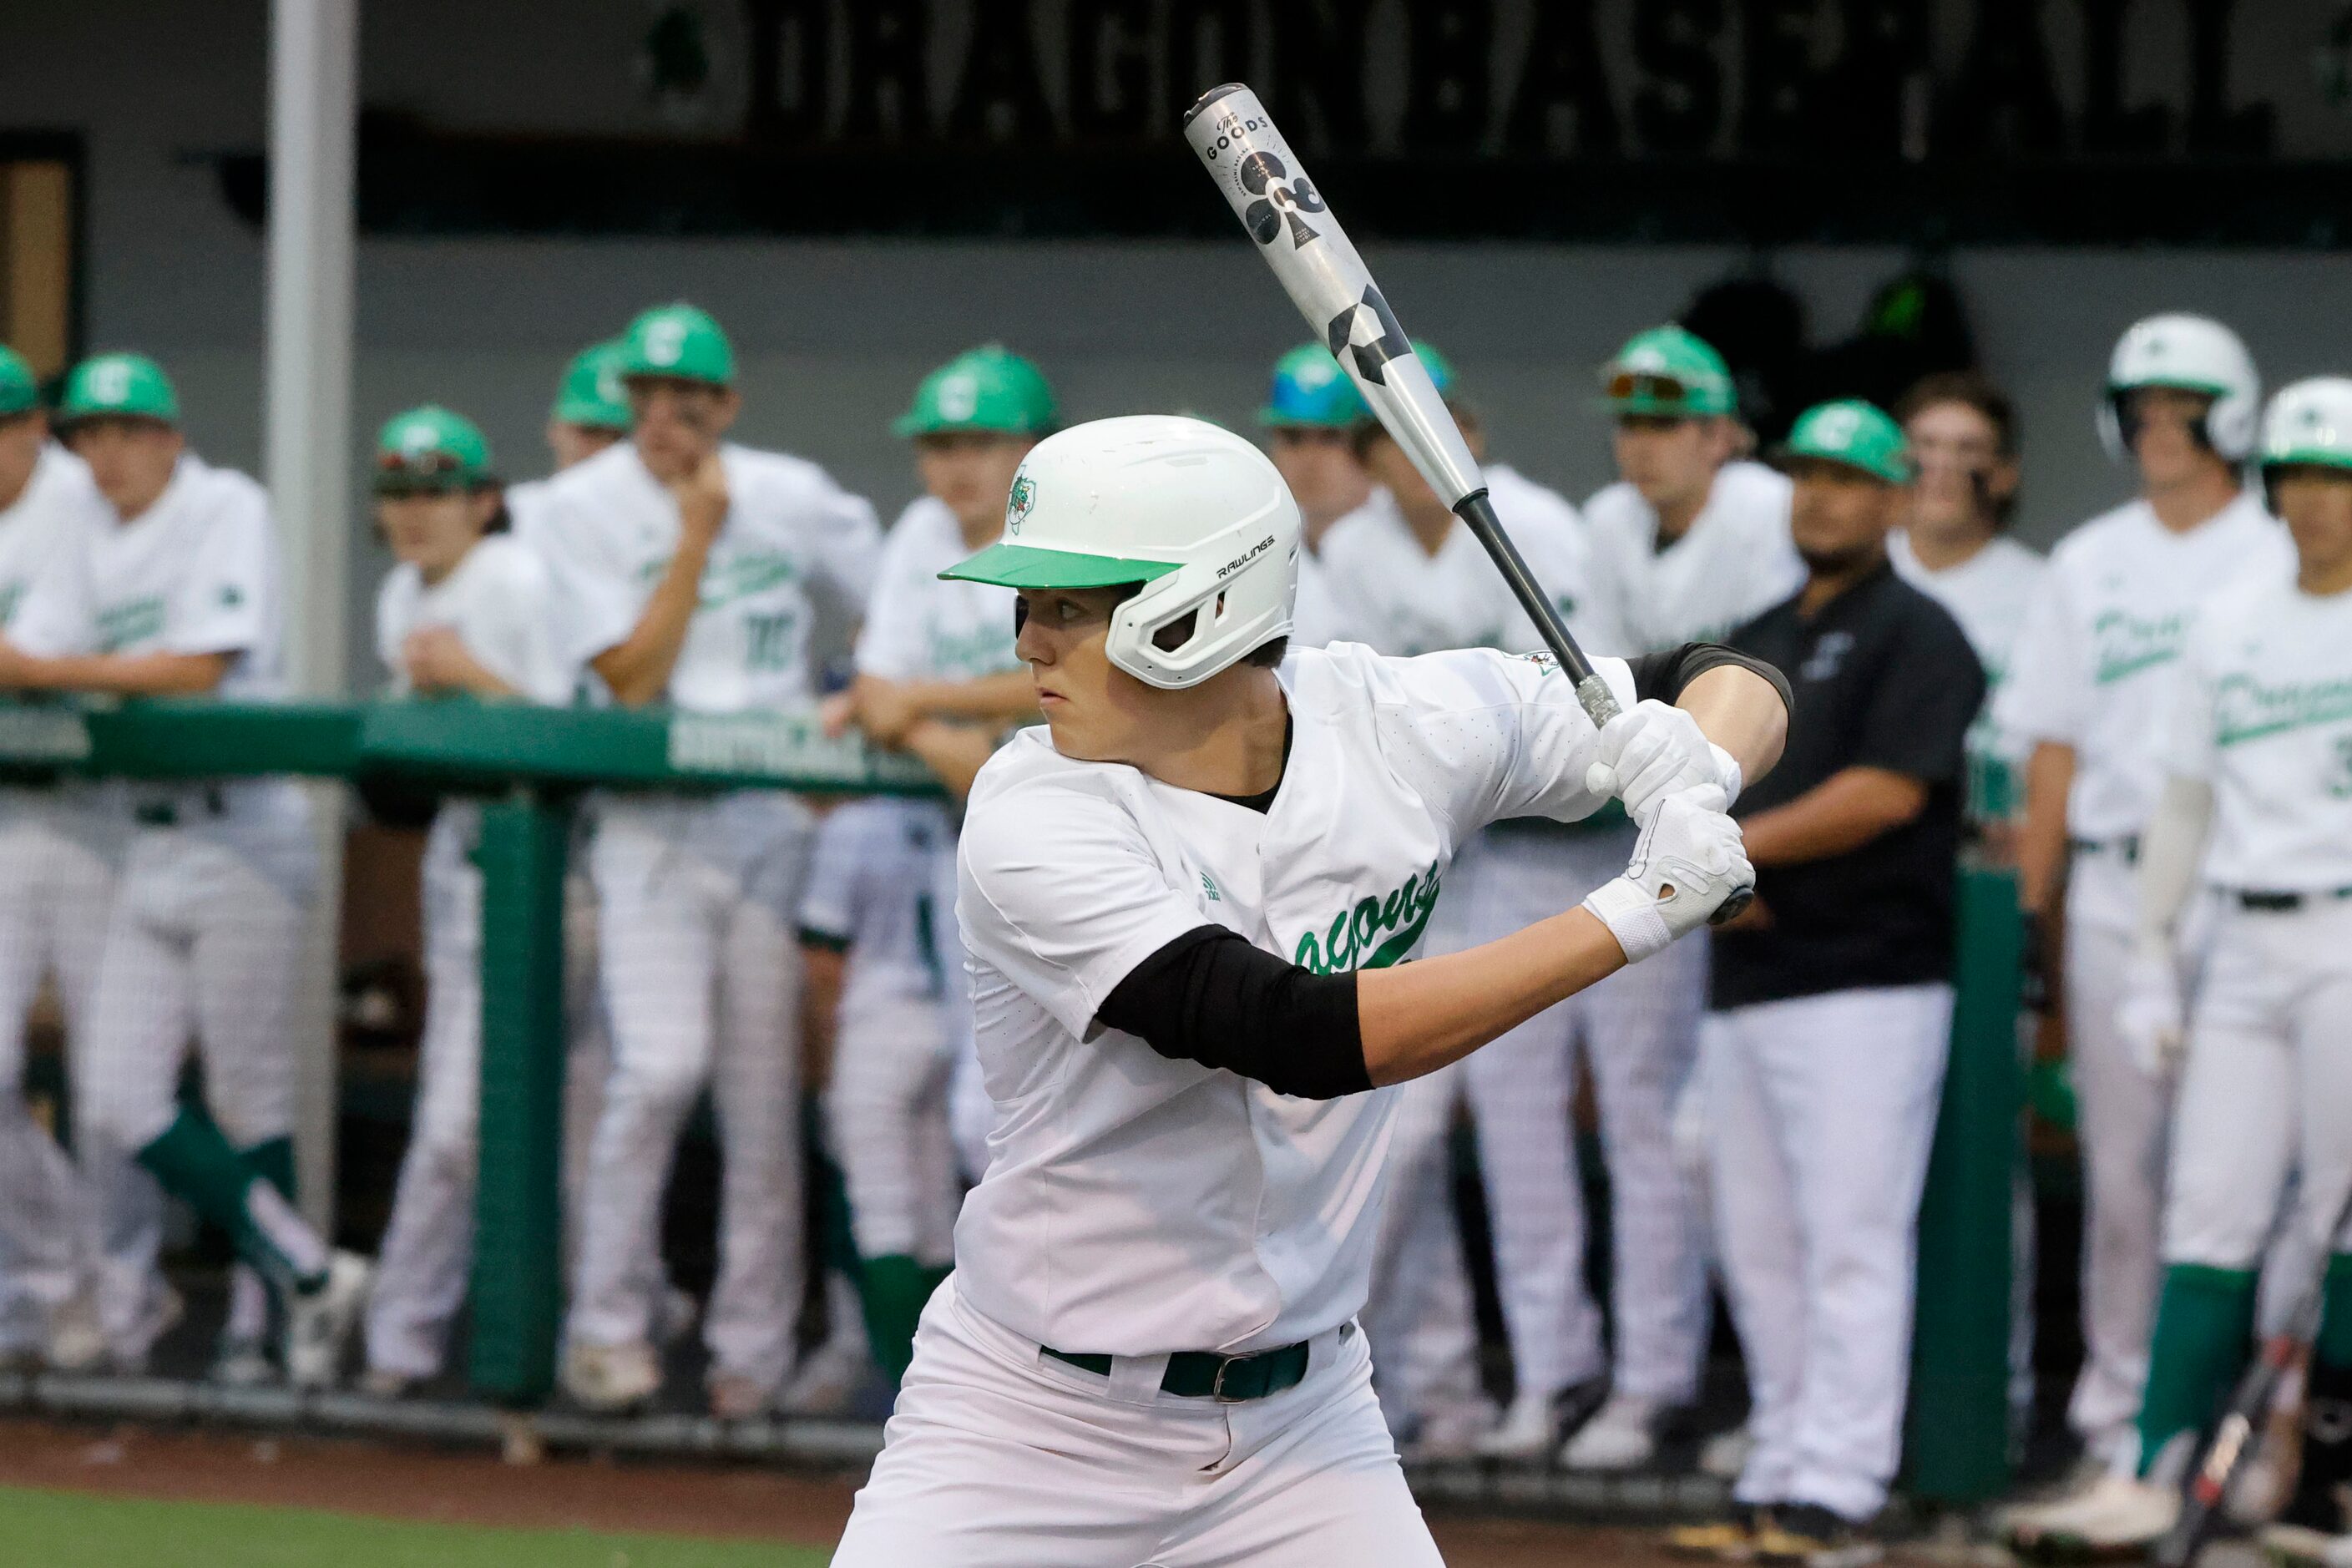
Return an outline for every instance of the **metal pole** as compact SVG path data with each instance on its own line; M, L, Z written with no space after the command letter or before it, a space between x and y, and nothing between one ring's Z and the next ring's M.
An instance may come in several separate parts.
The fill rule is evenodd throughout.
M337 698L348 691L349 500L358 0L272 0L271 16L265 458L266 479L283 538L289 674L299 696ZM321 1226L331 1225L336 1101L334 985L341 923L342 825L339 787L313 789L320 870L297 1002L299 1037L297 1142L304 1210Z

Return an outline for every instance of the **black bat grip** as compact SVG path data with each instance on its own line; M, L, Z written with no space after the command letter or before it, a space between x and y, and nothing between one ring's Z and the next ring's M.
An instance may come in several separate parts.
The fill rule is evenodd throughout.
M1620 712L1616 700L1567 628L1554 603L1537 582L1495 512L1487 491L1482 488L1463 498L1453 509L1484 547L1523 609L1528 613L1548 647L1576 687L1579 699L1597 730ZM1719 926L1738 917L1754 900L1753 889L1740 889L1728 895L1709 918L1709 925Z

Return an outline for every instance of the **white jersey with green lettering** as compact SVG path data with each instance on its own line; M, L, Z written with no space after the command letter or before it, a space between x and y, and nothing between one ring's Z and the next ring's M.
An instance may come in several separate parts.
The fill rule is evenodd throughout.
M2289 567L2247 579L2210 602L2187 641L2163 755L2168 773L2206 782L2213 790L2213 816L2205 865L2207 880L2235 889L2332 892L2352 887L2352 592L2317 597L2300 590Z
M1396 659L1343 644L1290 652L1279 670L1294 727L1285 774L1267 811L1170 786L1130 767L1064 758L1042 727L1022 731L982 769L971 797L961 846L958 921L971 957L980 1065L994 1110L990 1165L956 1227L957 1289L964 1301L1032 1342L1124 1356L1213 1347L1234 1353L1298 1342L1347 1322L1366 1302L1395 1090L1319 1100L1287 1097L1230 1072L1158 1055L1143 1040L1095 1021L1107 997L1145 958L1196 927L1221 925L1277 956L1323 974L1394 964L1414 952L1458 847L1492 820L1532 815L1578 820L1604 804L1583 785L1596 732L1550 658L1475 649ZM1604 658L1599 667L1624 704L1634 700L1628 667Z
M723 713L806 704L815 691L807 650L817 595L830 595L849 621L863 614L882 542L872 507L805 459L730 445L719 448L730 499L727 515L702 574L699 599L669 679L666 700L689 712ZM557 584L565 658L583 664L629 637L677 550L681 526L675 499L645 466L633 444L624 441L551 479L530 532Z
M574 675L557 652L546 566L538 555L512 535L491 535L478 542L441 580L428 584L415 564L399 564L385 577L378 595L376 615L377 650L397 695L411 691L404 645L413 632L429 626L453 628L475 660L528 700L559 706L569 699Z
M950 510L928 495L910 503L888 532L855 655L858 672L894 681L961 681L1022 668L1014 650L1013 590L999 585L939 578L939 574L973 553Z
M113 514L96 488L85 465L58 444L51 443L41 448L26 485L15 500L0 510L0 628L7 628L36 582L58 563L71 542L89 530L113 521Z
M1785 477L1758 462L1740 460L1725 464L1716 474L1706 502L1687 530L1675 542L1660 544L1656 511L1629 481L1609 485L1584 502L1583 513L1607 579L1621 586L1624 597L1619 612L1633 639L1625 652L1660 651L1691 641L1717 640L1795 593L1806 577L1790 535L1790 484Z
M2075 771L2067 810L2069 835L2102 843L2140 833L2156 804L2163 782L2162 731L2173 700L2179 661L2202 605L2244 574L2292 571L2292 548L2283 529L2248 491L2195 529L2177 533L2162 526L2145 500L2133 500L2082 525L2057 546L2009 659L2009 672L1995 699L1995 721L2027 741L2064 743L2075 752Z

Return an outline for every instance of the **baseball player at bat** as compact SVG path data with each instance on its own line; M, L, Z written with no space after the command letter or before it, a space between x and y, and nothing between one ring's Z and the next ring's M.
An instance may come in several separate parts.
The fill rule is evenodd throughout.
M1645 830L1626 873L1571 909L1483 947L1410 964L1458 846L1493 819L1591 815L1601 735L1555 660L1480 649L1390 659L1360 646L1288 650L1300 516L1265 455L1201 421L1148 415L1081 424L1039 444L1013 484L1003 538L952 572L1015 591L1017 639L1047 723L1021 732L981 770L963 829L957 916L970 956L982 1068L995 1112L991 1164L958 1220L955 1273L930 1300L885 1445L835 1556L840 1564L1433 1563L1438 1561L1378 1412L1361 1331L1396 1085L1441 1069L1529 1016L1700 924L1748 875L1723 805L1717 744L1751 777L1770 768L1788 712L1760 667L1717 650L1597 668L1653 762L1622 784Z
M1308 342L1284 353L1275 364L1266 399L1256 416L1271 459L1300 507L1304 528L1294 641L1303 647L1323 647L1338 635L1338 609L1324 581L1319 552L1331 526L1366 502L1373 486L1354 448L1357 427L1372 417L1361 396L1327 347Z
M792 935L811 823L803 804L776 791L745 791L709 796L614 795L599 802L591 868L601 911L599 963L614 1059L583 1183L563 1374L568 1392L591 1408L625 1408L658 1389L657 1303L647 1281L671 1155L688 1113L707 1081L712 1086L722 1152L718 1277L704 1323L711 1411L725 1418L763 1411L792 1372L804 1262L797 1028L798 954ZM853 619L868 595L881 539L871 508L804 459L745 448L723 438L740 408L731 344L706 311L679 303L641 313L621 340L633 435L554 479L546 530L568 658L583 660L616 702L721 715L812 702L808 644L816 595L828 595Z
M58 1370L85 1371L104 1357L79 1177L50 1131L36 1119L22 1094L27 1017L45 971L56 976L71 1064L85 1049L97 973L125 830L89 786L60 783L0 787L0 1191L9 1194L0 1208L0 1360L28 1354ZM53 440L33 370L17 353L0 346L0 635L42 576L59 566L79 540L114 519L84 464Z
M379 433L373 482L376 521L399 563L384 579L376 600L376 646L394 695L562 703L568 700L575 676L558 653L546 570L536 554L509 532L488 445L469 419L431 405L394 416ZM395 1396L440 1373L449 1326L464 1297L470 1267L480 1098L482 873L474 862L480 813L474 802L452 800L439 807L427 837L421 875L426 1012L419 1051L415 1109L367 1314L365 1388L379 1396Z
M103 946L80 1078L77 1150L96 1200L100 1325L118 1364L137 1367L178 1310L156 1268L167 1191L230 1236L240 1261L281 1303L283 1370L300 1386L331 1382L367 1290L367 1262L331 1247L293 1208L294 954L310 919L318 868L307 800L288 779L225 779L132 784L126 792L133 829ZM110 514L80 531L59 570L43 574L0 642L0 688L128 695L200 695L267 700L282 692L282 595L275 531L265 492L247 476L210 466L184 448L175 390L159 365L137 354L102 354L75 367L57 409L68 443L88 465ZM232 1367L259 1363L267 1305L234 1289L222 1360ZM201 1101L179 1102L180 1070L192 1037L206 1068Z
M2011 1517L2011 1541L2029 1551L2118 1551L2152 1545L2173 1526L2193 1436L2215 1417L2245 1357L2255 1321L2256 1279L2291 1173L2301 1178L2288 1222L2326 1262L2323 1307L2308 1378L2313 1420L2284 1542L2307 1557L2347 1529L2337 1489L2352 1480L2352 1436L2341 1416L2352 1396L2352 1236L2334 1233L2352 1177L2352 380L2330 377L2293 384L2271 401L2258 451L2263 484L2293 540L2294 563L2264 566L2206 602L2182 651L2160 758L2166 782L2144 837L2137 869L2137 924L2115 1026L2153 1079L2179 1075L2163 1231L2165 1269L2133 1450L2084 1494ZM2218 889L2220 912L2192 1007L2183 995L2182 918L2200 885Z
M2030 916L2063 922L2065 1018L2084 1171L2083 1321L2086 1355L2069 1405L2069 1424L2101 1464L2126 1458L2144 1382L2160 1269L2158 1249L2170 1081L2137 1062L2115 1025L2139 918L2133 881L2142 837L2164 784L2159 742L2183 647L2203 605L2242 572L2283 572L2289 543L2238 473L2254 447L2261 401L2255 368L2241 340L2224 325L2201 317L2167 313L2134 323L2115 347L2097 417L2110 456L2137 468L2141 497L2085 523L2055 549L2016 643L1992 712L1997 725L2032 743L2018 848L2022 896Z

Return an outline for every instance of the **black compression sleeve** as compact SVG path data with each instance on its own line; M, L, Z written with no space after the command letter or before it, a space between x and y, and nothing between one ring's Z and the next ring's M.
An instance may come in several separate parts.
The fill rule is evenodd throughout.
M1221 926L1204 925L1178 937L1141 962L1107 997L1096 1016L1102 1025L1138 1036L1160 1055L1229 1070L1287 1095L1326 1100L1371 1089L1360 1032L1355 974L1321 975L1282 960Z
M1771 664L1717 643L1687 643L1677 647L1629 659L1637 700L1657 700L1673 705L1694 679L1709 669L1727 665L1746 668L1771 683L1786 708L1793 710L1792 691L1784 675Z

